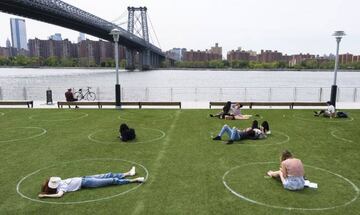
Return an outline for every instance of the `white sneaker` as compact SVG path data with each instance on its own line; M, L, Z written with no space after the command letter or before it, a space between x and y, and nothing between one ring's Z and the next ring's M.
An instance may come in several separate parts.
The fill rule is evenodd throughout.
M135 167L134 165L130 170L129 172L129 176L134 176L136 174Z
M142 183L146 180L145 179L144 177L139 177L135 179L138 181L136 182Z

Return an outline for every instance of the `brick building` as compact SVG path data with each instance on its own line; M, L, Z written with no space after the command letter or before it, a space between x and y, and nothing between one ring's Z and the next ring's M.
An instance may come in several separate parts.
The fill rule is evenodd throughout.
M266 63L268 62L281 61L283 60L283 56L281 52L274 51L268 50L265 51L263 50L262 49L260 54L258 54L258 61L263 62L263 63L266 62Z
M234 60L243 61L250 61L251 59L251 54L250 52L239 49L237 50L233 50L228 52L227 55L227 60L230 61L236 61Z

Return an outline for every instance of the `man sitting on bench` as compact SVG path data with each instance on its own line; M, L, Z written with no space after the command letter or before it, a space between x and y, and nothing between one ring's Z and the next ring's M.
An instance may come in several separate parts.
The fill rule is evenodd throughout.
M70 87L67 91L66 93L65 91L65 97L67 102L71 102L78 101L78 99L76 99L75 100L74 95L71 88ZM76 104L75 108L79 108ZM70 108L71 108L70 104L69 107Z

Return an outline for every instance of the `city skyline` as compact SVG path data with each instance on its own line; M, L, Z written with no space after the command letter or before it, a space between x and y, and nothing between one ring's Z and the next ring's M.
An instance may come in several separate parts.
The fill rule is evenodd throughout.
M119 13L113 9L116 1L112 0L104 0L102 5L89 4L86 0L66 0L66 2L107 20L112 21L118 17L126 11L127 6L148 6L149 14L162 48L164 52L175 47L197 50L205 50L216 42L223 46L223 56L229 51L241 47L247 50L253 50L258 52L262 49L269 50L277 50L284 53L292 54L303 53L324 54L335 53L335 41L331 34L336 30L344 30L348 35L342 42L340 53L347 53L360 54L360 31L356 26L360 16L355 10L360 4L354 0L343 2L339 0L332 0L328 1L320 0L315 2L308 0L297 3L280 0L269 2L262 0L251 1L245 0L240 3L233 0L228 0L221 3L208 4L208 1L202 0L186 4L188 0L182 1L161 2L157 0L137 0L117 2L118 8L122 8ZM29 39L37 38L45 39L56 33L61 33L64 39L69 38L70 41L77 41L79 32L25 18ZM18 17L0 12L0 46L5 46L6 39L11 38L9 20ZM87 35L90 39L94 38ZM154 42L154 34L152 33Z

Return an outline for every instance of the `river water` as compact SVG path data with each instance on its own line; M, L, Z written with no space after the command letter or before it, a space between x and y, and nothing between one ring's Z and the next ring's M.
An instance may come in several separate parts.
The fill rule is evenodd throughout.
M327 101L330 96L330 87L333 83L333 71L243 71L191 70L155 70L153 71L136 71L132 72L120 71L119 78L122 89L122 101L225 101L229 100L236 101ZM64 100L64 93L67 88L81 88L90 86L97 95L97 100L114 100L114 96L116 75L113 69L59 69L45 68L26 69L18 68L0 68L0 99L6 100L27 99L39 101L46 99L46 90L51 88L54 101ZM360 100L360 72L339 71L337 81L339 88L339 101L356 102Z

